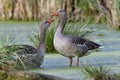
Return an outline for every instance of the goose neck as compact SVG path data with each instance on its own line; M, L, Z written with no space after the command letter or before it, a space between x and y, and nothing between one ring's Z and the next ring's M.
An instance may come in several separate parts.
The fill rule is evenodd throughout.
M63 32L67 19L66 15L65 17L61 17L60 19L60 23L58 28L61 33L63 33Z
M46 31L41 29L40 34L40 40L38 50L38 54L42 54L40 55L44 56L45 50L45 43Z
M45 30L41 30L40 33L40 44L39 42L40 45L45 44L46 31Z

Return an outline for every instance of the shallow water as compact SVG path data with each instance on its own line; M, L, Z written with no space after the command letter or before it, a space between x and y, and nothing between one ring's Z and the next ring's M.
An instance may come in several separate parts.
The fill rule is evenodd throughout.
M102 45L104 48L101 49L97 52L92 52L90 55L83 57L80 58L79 67L76 67L75 64L75 58L74 60L73 67L70 68L69 65L69 59L65 57L64 57L57 53L53 54L46 54L44 60L44 62L39 69L32 70L30 71L36 72L40 72L52 75L55 75L61 77L68 78L72 78L76 80L85 80L84 77L85 77L80 70L83 65L92 65L99 66L101 64L109 67L115 72L119 73L120 71L120 52L120 32L110 29L103 28L86 36L86 38L90 38L89 39L98 43ZM39 30L35 27L38 26L39 26L39 22L0 22L0 40L4 35L8 35L10 39L11 38L15 38L15 41L10 43L13 44L27 44L32 45L28 38L28 35L32 34L32 31L36 31Z
M65 57L64 57L57 53L55 54L46 54L45 57L44 63L42 64L40 69L34 70L31 71L35 72L41 72L47 74L53 75L66 78L71 78L77 80L85 80L85 76L84 75L81 71L81 67L84 65L92 65L97 66L101 65L108 66L111 70L112 71L117 72L115 73L119 73L120 69L119 66L120 68L120 57L119 59L120 55L120 51L116 52L118 51L114 52L109 52L111 53L107 52L106 53L104 52L94 52L91 54L87 56L80 58L79 67L76 67L75 63L75 59L74 57L73 66L71 67L69 67L69 59Z
M10 44L31 44L28 38L28 35L32 34L33 31L37 31L40 24L39 22L0 22L0 38L2 38L4 36L8 36L8 38L15 38L15 41L12 43Z

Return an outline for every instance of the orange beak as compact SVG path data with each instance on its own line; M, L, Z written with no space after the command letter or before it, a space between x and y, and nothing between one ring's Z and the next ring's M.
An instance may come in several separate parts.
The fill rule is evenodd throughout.
M54 20L55 19L53 19L49 19L47 20L50 25Z
M58 16L59 15L57 11L56 11L52 13L51 16Z

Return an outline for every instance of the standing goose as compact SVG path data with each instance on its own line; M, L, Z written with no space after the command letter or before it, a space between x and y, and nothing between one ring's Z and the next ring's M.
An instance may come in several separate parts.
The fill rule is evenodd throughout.
M72 59L73 57L77 57L76 62L76 66L78 66L79 62L79 57L81 57L87 54L88 51L91 50L95 49L100 47L100 45L91 41L84 39L78 36L70 35L64 35L63 32L67 19L67 15L65 11L66 10L59 10L54 12L50 15L53 16L59 16L60 20L60 22L58 26L56 33L55 31L54 40L54 46L57 51L64 56L69 57L70 61L70 66L72 66Z
M41 22L40 29L40 40L39 45L37 49L35 48L34 47L34 52L37 52L35 53L30 52L32 53L28 52L30 53L26 54L20 55L20 58L25 65L29 66L40 67L40 66L42 63L44 59L45 51L45 43L46 31L48 27L49 27L51 22L53 22L53 20L51 19L47 20L45 20ZM31 48L33 48L29 46L29 50Z

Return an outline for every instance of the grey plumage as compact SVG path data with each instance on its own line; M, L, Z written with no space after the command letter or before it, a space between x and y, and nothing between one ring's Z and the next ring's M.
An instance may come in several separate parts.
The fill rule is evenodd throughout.
M6 46L6 48L10 48L14 54L15 52L17 56L13 56L13 58L17 59L22 62L23 62L23 64L27 67L35 67L39 68L41 64L42 64L44 60L45 50L45 43L46 31L49 26L50 26L50 22L46 20L45 20L41 22L40 29L40 40L38 48L33 47L29 45L15 45L11 46L13 45L9 46Z
M64 56L69 57L70 59L70 67L72 64L72 57L77 57L76 64L78 67L79 57L81 57L87 54L88 51L91 50L98 48L99 48L100 45L96 43L89 40L84 39L78 36L70 35L64 35L63 32L67 19L67 15L65 11L66 10L60 10L51 14L54 16L59 16L60 20L60 22L58 26L56 33L55 31L54 40L54 46L57 51Z
M78 36L68 35L65 36L68 37L72 43L84 45L86 45L89 51L90 50L95 49L100 47L100 45L96 43L89 40L87 40Z

